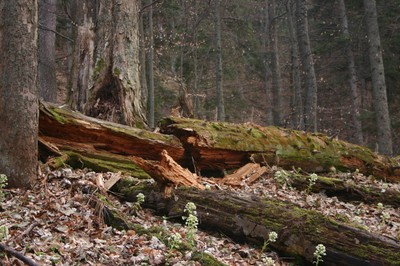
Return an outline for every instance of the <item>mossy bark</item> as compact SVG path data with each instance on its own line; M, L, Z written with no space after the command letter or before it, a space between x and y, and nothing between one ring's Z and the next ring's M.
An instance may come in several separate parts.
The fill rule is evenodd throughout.
M143 187L137 190L133 187L128 187L126 181L114 187L126 199L135 200L138 192L146 194L145 206L155 209L161 214L176 218L184 216L184 208L187 202L193 202L197 207L197 214L202 228L220 231L238 240L245 241L261 245L268 237L269 232L274 231L278 233L278 241L269 245L274 249L283 254L302 258L308 262L312 262L316 244L324 244L327 249L327 254L324 258L324 265L400 265L400 243L391 239L373 234L361 229L355 228L348 224L337 222L315 211L305 210L291 203L284 202L229 192L207 190L203 191L185 188L180 188L174 191L174 196L167 199L163 198L162 193L153 188L144 190Z
M127 156L133 155L152 160L160 160L160 155L162 150L166 150L175 160L179 161L184 156L184 149L180 142L176 137L152 132L84 116L78 112L74 112L67 108L60 108L47 103L40 103L39 129L41 137L46 141L61 147L63 146L76 147L80 149L92 150L105 152Z
M346 142L317 133L310 133L274 127L263 127L251 124L237 124L217 122L208 122L201 120L188 119L184 118L171 117L163 119L160 123L162 133L174 135L180 139L186 150L186 162L188 166L194 161L197 167L204 170L227 169L238 168L250 161L275 165L290 169L294 167L310 172L328 172L332 167L341 171L353 171L358 170L362 173L395 182L400 182L400 164L399 160L375 153L367 148Z

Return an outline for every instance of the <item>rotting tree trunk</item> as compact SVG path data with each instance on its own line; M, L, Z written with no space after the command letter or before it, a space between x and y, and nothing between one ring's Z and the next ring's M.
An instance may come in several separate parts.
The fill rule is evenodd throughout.
M268 237L269 232L274 231L278 233L278 241L269 245L274 249L282 253L297 257L300 256L310 263L313 259L313 253L317 244L323 243L327 249L327 256L323 257L325 265L396 265L400 262L399 243L391 239L373 234L332 220L315 211L304 210L291 203L287 203L253 196L246 196L242 193L239 195L232 192L188 189L188 188L174 190L174 196L166 199L161 192L157 192L155 188L150 190L143 188L136 190L128 185L127 180L119 182L114 188L125 200L136 201L136 196L140 191L146 195L145 206L155 209L161 214L176 218L184 216L184 208L187 202L192 202L196 205L197 214L201 227L220 231L236 239L261 245Z
M171 117L160 121L161 133L171 134L179 138L185 148L186 154L186 167L194 165L198 170L221 170L238 168L250 161L280 166L290 170L294 167L310 172L328 172L333 167L341 171L353 171L358 170L362 173L395 182L400 182L400 166L398 161L389 157L376 154L367 148L342 141L321 134L290 130L273 127L265 127L249 124L239 124L215 122L207 122L200 120Z
M398 160L374 153L367 148L330 138L325 135L308 133L271 127L262 127L250 124L237 124L217 122L207 122L200 120L172 117L161 121L161 132L166 134L154 133L88 117L64 108L59 108L43 103L40 108L40 122L39 126L41 135L44 139L52 138L49 142L56 144L67 140L70 147L76 143L90 145L93 149L123 155L133 155L148 160L160 160L161 150L166 150L171 157L181 165L203 174L207 171L220 171L239 168L252 161L264 164L277 165L287 169L300 168L308 172L328 172L333 167L341 171L353 171L357 169L362 173L395 182L400 182L400 164Z
M66 108L58 108L49 104L42 103L40 106L39 128L41 137L45 140L60 147L69 146L71 150L78 150L83 146L88 152L90 147L90 149L122 155L130 155L139 156L145 159L154 160L160 160L161 151L165 150L178 161L183 158L184 150L178 139L173 136L160 134L144 130L97 119L85 116L77 112L74 112Z
M82 10L80 14L77 38L74 56L75 60L72 72L70 102L72 107L90 116L141 128L146 127L145 113L142 101L139 71L139 9L137 0L110 1L99 0L97 4L92 1L85 1L81 6Z

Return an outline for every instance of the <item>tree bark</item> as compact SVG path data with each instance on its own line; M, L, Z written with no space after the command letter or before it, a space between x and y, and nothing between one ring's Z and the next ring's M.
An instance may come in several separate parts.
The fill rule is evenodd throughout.
M77 14L82 14L78 28L78 36L76 42L74 67L72 73L72 80L70 100L72 107L91 116L142 128L146 126L145 112L142 101L139 71L139 42L138 1L125 0L121 1L110 1L100 0L96 1L86 1L80 6L84 9Z
M399 243L386 237L378 236L325 217L320 213L310 210L304 210L291 203L284 202L231 192L189 189L187 188L174 190L173 197L166 198L154 188L150 189L142 188L136 190L125 181L117 184L114 188L124 200L136 201L136 196L140 191L146 195L145 207L149 207L156 210L161 214L176 218L184 216L184 208L187 202L191 202L195 204L200 227L220 231L238 240L257 244L261 246L263 242L267 240L269 232L274 231L278 233L278 241L269 245L274 249L284 254L302 258L310 264L313 260L313 253L317 244L323 243L327 249L327 255L323 257L324 265L395 265L400 263Z
M38 12L37 1L33 0L10 1L0 0L0 122L1 139L0 144L0 172L8 177L8 184L12 187L29 187L37 177L38 133L38 117L37 58L37 40Z
M300 168L308 172L329 172L332 166L341 171L359 171L367 175L371 174L379 178L383 178L389 181L400 182L400 173L399 162L389 157L379 155L364 147L349 143L321 134L315 134L272 127L264 127L248 124L238 124L211 122L173 117L163 119L160 123L161 133L170 134L178 137L185 148L185 168L194 166L199 170L219 170L239 168L250 161L280 166L287 169Z
M364 0L364 5L368 39L369 55L370 66L372 75L372 80L373 102L375 113L376 124L378 139L378 152L388 155L393 155L391 127L387 98L385 76L379 31L379 27L377 19L376 3L375 0Z
M292 115L292 124L294 129L304 130L304 118L303 101L301 85L300 65L299 58L299 46L296 34L295 23L295 15L293 11L294 7L294 3L293 0L289 0L287 3L286 8L288 15L288 28L290 35L291 59L291 79L292 95L291 99Z
M349 83L351 92L352 99L352 118L354 130L354 143L361 145L363 143L363 139L362 124L360 119L361 101L361 96L359 87L357 85L357 74L356 72L354 55L351 46L351 39L348 27L348 23L345 4L344 0L338 0L338 4L340 13L341 25L343 36L345 39L345 49L348 62L349 79Z
M39 96L46 101L55 103L57 100L57 89L56 72L55 49L55 42L56 38L55 34L56 30L56 18L57 4L56 0L39 0L39 41L38 45L39 57L38 80L39 88Z
M311 47L309 35L308 22L308 13L306 5L305 0L296 0L296 25L300 56L300 66L304 75L306 92L305 99L304 112L305 130L317 132L317 86L315 73L314 66L313 56L311 51Z
M149 44L147 58L147 69L148 91L148 120L150 128L155 128L155 102L154 79L153 65L154 57L154 47L153 24L153 11L152 0L149 0L147 4L151 6L148 7L148 27L147 31Z
M237 169L251 161L281 166L288 169L300 168L308 172L328 172L333 167L342 171L353 171L357 169L362 173L395 182L400 182L400 163L395 159L373 153L367 148L330 138L321 134L314 134L271 127L261 127L256 125L223 123L173 117L162 120L160 125L162 134L147 131L120 125L88 117L64 108L60 109L44 103L40 110L40 131L44 139L57 145L61 145L64 141L68 141L68 146L81 144L88 145L93 149L123 155L134 155L150 160L159 160L161 151L165 149L172 158L182 166L204 174L209 171L222 172L226 169Z
M276 4L275 0L267 0L266 12L269 12L268 19L269 17L269 36L270 40L271 70L272 80L273 102L273 120L275 126L282 126L282 111L283 113L282 104L282 86L280 66L279 56L278 41L277 25L276 10Z
M220 0L215 0L215 17L216 51L216 90L217 98L216 96L217 104L217 121L225 121L225 107L224 103L223 84L223 74L222 61L221 26L221 15L220 13L221 9L221 5Z

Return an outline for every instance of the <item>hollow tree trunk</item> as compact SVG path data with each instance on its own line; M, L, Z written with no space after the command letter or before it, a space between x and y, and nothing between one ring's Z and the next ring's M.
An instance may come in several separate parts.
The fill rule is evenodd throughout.
M112 1L101 0L97 1L86 1L82 3L82 13L81 23L78 27L78 33L74 56L75 60L72 75L72 80L70 100L72 107L93 117L97 117L111 121L143 128L146 122L144 109L142 101L139 73L139 19L138 1L125 0L121 1Z

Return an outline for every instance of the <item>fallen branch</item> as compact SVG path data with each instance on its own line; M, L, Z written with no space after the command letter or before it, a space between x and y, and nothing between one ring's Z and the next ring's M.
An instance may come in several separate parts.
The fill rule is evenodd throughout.
M13 249L8 247L3 244L0 243L0 252L5 252L5 253L18 259L25 263L26 265L31 266L39 266L36 262L22 254L18 252Z

